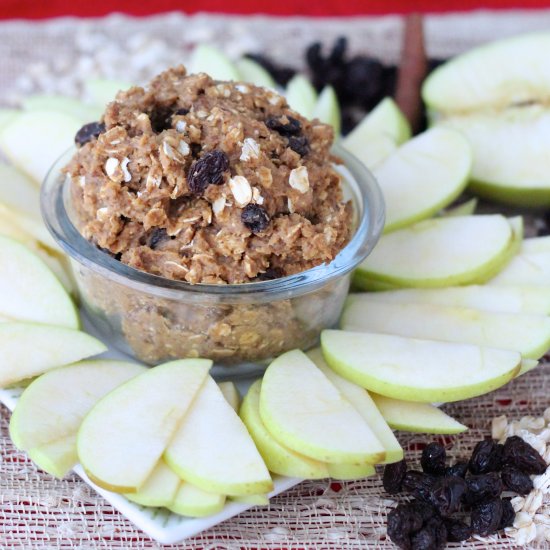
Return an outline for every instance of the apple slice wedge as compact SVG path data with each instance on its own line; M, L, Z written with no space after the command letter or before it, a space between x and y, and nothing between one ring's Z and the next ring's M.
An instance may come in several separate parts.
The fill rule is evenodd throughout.
M386 218L385 233L407 226L417 221L431 217L458 197L467 185L473 161L471 148L467 140L457 131L441 128L432 128L408 141L373 170L383 194L386 207Z
M403 289L364 294L350 294L347 299L349 304L359 300L365 308L370 302L378 302L402 304L417 303L469 308L492 312L527 313L550 315L550 288L525 286L506 286L470 285L472 286L452 287L437 289Z
M427 304L406 304L375 302L363 302L359 297L346 307L341 319L341 328L345 330L392 334L405 337L470 344L518 351L525 358L538 359L550 349L550 317L540 315L520 313L496 313L467 308Z
M331 463L333 464L328 464L329 477L335 480L356 480L366 478L376 474L376 468L370 464L347 464L343 463L337 464Z
M190 483L182 482L180 485L173 501L168 507L173 512L180 515L191 517L203 517L212 515L221 511L225 504L226 499L225 495L210 493L199 488Z
M383 236L371 254L358 268L357 284L364 285L373 280L395 286L430 288L472 283L503 267L509 259L509 248L515 245L512 227L506 218L500 215L478 215L461 217L437 218L422 221L411 226Z
M531 359L523 359L521 363L521 366L519 371L516 376L517 377L521 376L529 372L535 368L540 364L539 361Z
M125 497L132 502L143 506L158 507L167 507L173 504L174 500L182 482L178 475L169 468L165 462L161 459L143 485L136 493L131 493L125 494Z
M10 209L18 211L38 221L42 222L42 218L40 210L40 191L36 183L20 170L12 166L0 162L0 201Z
M147 371L121 385L101 399L85 417L78 432L77 446L80 463L92 481L103 488L117 492L128 493L137 492L144 484L165 451L207 377L212 361L203 359L187 359L163 364Z
M247 495L272 491L273 484L267 468L244 424L225 398L217 384L209 376L195 399L186 417L173 436L164 452L164 457L169 466L183 479L205 491L230 495Z
M265 506L269 505L269 496L266 494L255 494L257 495L252 495L237 497L232 497L231 499L232 501L255 506Z
M269 72L257 62L252 59L244 57L238 60L237 60L235 64L240 76L240 80L262 87L272 88L273 89L277 88L277 84Z
M362 388L339 375L330 368L324 359L321 348L316 348L308 352L308 356L337 388L359 413L368 424L384 448L385 456L380 462L385 463L397 462L403 459L403 450L395 436L368 393ZM329 470L332 474L345 475L346 470L349 475L354 475L352 471L346 469L346 464L334 464L329 464Z
M260 416L266 428L277 441L295 451L320 461L337 463L372 464L384 459L385 453L384 448L362 416L306 355L298 349L281 355L268 366L262 381L260 400Z
M474 215L478 204L478 199L475 197L471 199L456 206L451 206L440 213L441 216L452 217L461 216L465 216Z
M522 241L520 250L520 254L532 254L537 253L546 252L550 254L550 236L544 236L540 237L527 238Z
M307 77L302 74L296 74L288 83L286 88L285 95L288 103L291 108L306 118L312 118L314 109L317 102L317 92Z
M393 429L411 432L438 434L457 434L466 431L468 427L460 423L445 413L439 408L427 403L423 403L399 400L372 393L371 396L384 418Z
M90 105L71 97L54 95L35 95L26 97L22 101L23 110L30 111L50 111L64 113L81 120L83 124L97 120L102 116L101 108L96 105Z
M138 364L106 360L96 360L77 363L45 373L30 384L22 394L10 419L10 435L14 443L19 449L27 451L32 460L42 469L61 479L78 461L76 446L76 435L84 417L100 398L121 384L147 369Z
M334 131L335 140L339 139L341 131L341 113L337 95L333 87L327 84L323 89L319 95L312 114L312 118L316 118L332 127Z
M326 464L297 453L281 444L271 436L261 420L259 408L260 404L261 380L257 380L252 384L244 398L240 411L240 415L268 468L272 472L279 475L307 479L320 479L327 478L329 474Z
M221 391L223 395L226 400L234 410L238 413L240 405L240 395L238 390L235 384L229 380L225 382L221 382L218 384Z
M239 73L235 66L226 55L222 51L215 47L207 44L199 44L194 50L188 65L188 74L206 73L216 80L229 81L239 81L240 77Z
M550 252L523 253L523 252L514 257L510 263L492 279L487 283L490 285L517 285L537 287L545 287L550 286Z
M85 80L84 85L86 96L95 104L103 107L115 99L115 97L120 90L127 90L134 85L130 82L126 81L97 78L93 78Z
M74 144L74 136L82 125L81 120L69 115L52 111L34 111L32 112L24 112L0 130L0 148L7 158L16 166L34 179L40 185L55 161Z
M80 321L75 305L60 282L43 261L21 244L9 238L0 236L0 263L3 267L0 271L0 292L2 296L0 303L0 315L17 320L40 323L75 329L79 327Z
M0 364L0 389L51 370L101 353L107 350L105 345L95 338L83 332L72 329L29 323L8 322L0 324L0 349L2 349L2 360Z
M444 402L461 400L487 393L507 383L519 372L522 357L517 352L471 345L407 338L386 334L358 333L325 329L321 336L323 354L330 367L343 377L373 392L397 399L422 402Z

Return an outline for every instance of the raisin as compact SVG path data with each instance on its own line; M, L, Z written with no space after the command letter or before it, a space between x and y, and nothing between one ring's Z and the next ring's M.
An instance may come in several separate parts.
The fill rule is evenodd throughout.
M183 116L188 114L189 113L189 109L183 108L179 108L171 115L174 116Z
M437 512L435 508L431 504L415 499L408 503L408 505L413 512L417 514L422 518L422 522L425 522L431 518L437 516Z
M441 516L449 516L458 510L463 496L467 490L466 481L460 477L454 476L444 476L437 479L430 493L430 502Z
M470 506L499 497L503 489L503 485L501 480L499 474L495 472L490 473L466 478L467 490L463 500L466 505Z
M411 470L405 474L402 485L403 489L409 492L418 499L431 504L431 493L437 479L436 477L419 471Z
M482 440L476 444L471 456L469 466L470 472L477 475L499 470L502 466L502 453L503 447L492 440Z
M446 476L455 476L465 478L469 466L468 462L464 461L459 461L453 465L446 468L444 474Z
M527 495L533 488L533 483L529 475L511 466L505 466L501 473L501 478L506 488L520 495Z
M442 518L447 531L447 542L461 542L469 539L472 535L472 530L470 526L464 522L460 520L451 518Z
M398 462L385 465L383 476L383 486L387 493L392 494L398 494L402 489L402 485L407 469L407 465L405 459Z
M201 195L211 183L217 185L223 184L224 180L223 174L229 169L229 160L227 156L223 151L218 150L214 150L209 152L204 153L202 157L192 163L187 176L189 188L194 195Z
M304 136L290 136L288 142L289 147L298 154L302 157L306 156L310 150L309 143L308 139Z
M150 233L148 237L148 245L152 250L156 249L159 244L163 241L167 239L168 236L165 228L154 228Z
M249 204L243 208L241 215L241 219L244 225L254 233L259 233L265 230L269 226L270 219L264 208L255 204Z
M437 443L430 443L423 450L421 458L421 465L424 472L435 475L442 475L445 471L445 467L446 453L444 447Z
M511 498L502 498L502 508L503 508L501 521L499 526L499 530L508 527L512 526L515 518L515 511L511 503Z
M411 537L411 550L435 550L444 548L447 541L447 533L446 528L441 518L434 517L427 521L425 525Z
M83 125L78 131L75 136L74 140L77 146L81 146L95 138L97 138L100 134L104 132L106 128L104 123L98 122L93 122Z
M270 129L275 131L284 136L290 136L299 134L301 130L301 125L300 121L290 116L286 116L268 118L266 121L266 126Z
M481 536L487 536L496 533L501 523L503 512L503 505L500 498L496 498L485 502L477 504L472 510L471 515L471 525L473 532Z
M503 455L503 464L512 466L527 474L536 475L541 475L546 471L547 465L545 461L535 449L518 436L514 436L507 438L504 444Z
M387 518L387 533L389 537L399 548L406 549L411 549L410 535L421 528L423 523L423 519L421 515L408 504L400 504L390 511Z

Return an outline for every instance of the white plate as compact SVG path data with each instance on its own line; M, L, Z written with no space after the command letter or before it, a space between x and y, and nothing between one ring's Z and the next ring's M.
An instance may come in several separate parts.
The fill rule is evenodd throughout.
M186 538L193 536L238 514L253 507L252 505L233 502L228 502L220 513L204 518L191 518L180 516L162 508L148 508L130 502L122 495L105 490L94 484L87 476L79 464L72 470L97 492L101 495L116 509L130 520L141 530L160 543L167 544L179 542ZM274 491L270 493L270 497L279 494L300 483L301 479L274 476ZM23 390L18 388L0 390L0 400L8 409L13 410ZM111 349L100 357L129 360L129 358L121 353ZM95 332L83 317L83 324L86 331L97 336ZM241 392L250 384L243 380L238 385Z

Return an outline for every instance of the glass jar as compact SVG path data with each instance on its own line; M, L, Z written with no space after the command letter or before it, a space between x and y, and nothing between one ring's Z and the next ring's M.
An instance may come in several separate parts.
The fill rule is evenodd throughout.
M85 239L76 228L75 212L71 205L70 180L61 171L75 151L69 151L59 159L49 172L42 187L42 210L45 223L55 239L70 258L83 309L93 325L108 343L143 362L153 365L169 360L188 357L207 357L213 359L216 365L213 374L221 378L245 376L261 371L270 359L290 349L308 349L316 345L322 330L336 325L349 289L351 273L373 248L381 233L384 223L384 206L382 196L373 175L353 156L336 145L333 151L345 164L335 167L341 174L345 198L353 202L354 228L350 241L331 262L294 275L267 281L229 285L193 284L168 279L137 270L118 261Z

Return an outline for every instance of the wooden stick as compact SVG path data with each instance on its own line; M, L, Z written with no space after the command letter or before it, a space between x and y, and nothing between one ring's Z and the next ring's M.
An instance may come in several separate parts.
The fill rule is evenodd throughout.
M397 103L409 121L414 132L418 131L422 123L422 112L421 85L427 73L428 65L424 41L423 18L418 14L412 14L406 17L401 57L399 67L395 98Z

